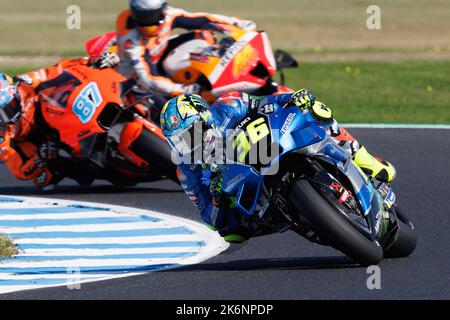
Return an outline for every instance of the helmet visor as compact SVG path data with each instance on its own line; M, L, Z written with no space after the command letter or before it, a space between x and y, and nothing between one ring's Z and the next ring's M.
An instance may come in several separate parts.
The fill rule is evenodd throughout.
M195 156L197 152L195 151L201 151L203 143L203 135L208 128L201 119L194 121L193 125L186 129L179 131L167 138L167 140L173 149L178 155L182 157L189 156ZM190 158L192 160L196 162L195 159L200 160L197 162L201 162L202 158L202 153L198 152L198 157Z
M3 125L12 124L16 123L19 117L20 113L21 107L20 103L17 98L13 98L8 104L0 108L0 125Z
M133 11L132 9L132 16L137 26L140 27L157 26L161 24L164 20L165 18L165 6L159 9L142 11L134 9Z

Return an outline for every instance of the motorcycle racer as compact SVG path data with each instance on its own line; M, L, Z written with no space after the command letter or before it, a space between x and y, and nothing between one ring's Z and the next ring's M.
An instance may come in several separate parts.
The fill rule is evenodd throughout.
M42 117L39 107L40 102L38 92L42 88L51 86L53 80L63 74L64 69L72 66L89 65L95 64L97 68L111 67L111 59L109 54L105 54L94 62L87 58L65 59L54 65L16 76L12 78L0 72L0 161L5 163L9 170L19 180L31 180L35 186L49 189L62 179L46 165L48 161L56 158L58 153L57 145L48 135L45 122Z
M127 78L137 78L148 89L173 96L185 93L197 93L199 89L198 84L186 85L178 84L166 77L162 76L158 69L158 64L165 53L170 51L170 38L172 29L181 28L189 30L202 29L218 31L223 31L225 26L232 25L245 30L256 30L256 25L252 21L242 20L238 18L206 13L190 13L181 9L169 7L166 0L129 0L130 8L119 15L117 19L118 47L118 52L121 62L119 66L119 72Z
M48 143L42 143L42 155L38 147L38 142L41 138L39 133L36 129L36 96L33 88L25 83L16 84L9 76L0 73L0 161L4 162L13 175L20 180L32 180L34 185L42 187L49 185L54 179L54 175L45 165L45 157L54 157L54 150L52 145Z
M163 132L177 157L178 165L177 175L185 191L189 198L199 210L205 223L220 234L226 241L238 243L246 240L254 234L251 225L245 222L241 213L233 207L233 199L229 199L223 192L222 185L223 164L218 164L214 162L211 152L220 141L226 140L227 130L244 121L249 110L254 103L263 99L268 109L275 104L282 106L287 104L309 110L310 114L321 124L326 131L353 159L354 163L360 167L366 174L380 181L391 182L396 176L395 168L388 162L374 158L350 133L337 123L332 114L331 110L321 102L316 100L313 94L305 88L294 93L257 97L242 93L234 92L221 97L211 106L202 98L197 95L187 94L181 95L168 101L161 112L161 125ZM197 136L202 137L200 142L192 140L197 130Z

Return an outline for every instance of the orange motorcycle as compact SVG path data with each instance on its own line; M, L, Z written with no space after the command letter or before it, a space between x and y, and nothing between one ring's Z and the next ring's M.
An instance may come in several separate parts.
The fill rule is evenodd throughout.
M51 80L41 84L38 89L42 117L49 133L59 146L58 157L48 163L49 167L61 177L68 177L83 185L88 185L97 179L107 180L116 185L132 185L167 178L176 180L176 169L171 160L171 151L158 125L152 121L150 116L153 111L147 108L151 96L144 93L140 95L133 91L133 83L125 79L113 69L98 70L82 64L67 66L62 73Z

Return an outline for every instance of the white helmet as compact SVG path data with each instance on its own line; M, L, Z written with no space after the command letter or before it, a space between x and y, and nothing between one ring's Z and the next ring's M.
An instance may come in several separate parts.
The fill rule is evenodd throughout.
M145 26L155 26L161 24L165 17L164 10L167 6L167 0L130 0L129 3L131 13L134 20L137 26L147 27Z

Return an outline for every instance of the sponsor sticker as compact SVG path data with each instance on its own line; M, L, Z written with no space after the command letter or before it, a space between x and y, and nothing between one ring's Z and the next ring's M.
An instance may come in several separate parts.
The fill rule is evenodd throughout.
M270 114L274 112L274 104L272 103L268 103L270 104L266 104L259 109L260 113L266 114Z
M296 115L295 113L290 113L287 117L280 131L281 131L282 134L285 134L292 122Z
M243 175L241 174L239 174L239 175L230 180L227 184L227 186L225 190L227 192L231 190L239 181L243 179Z

